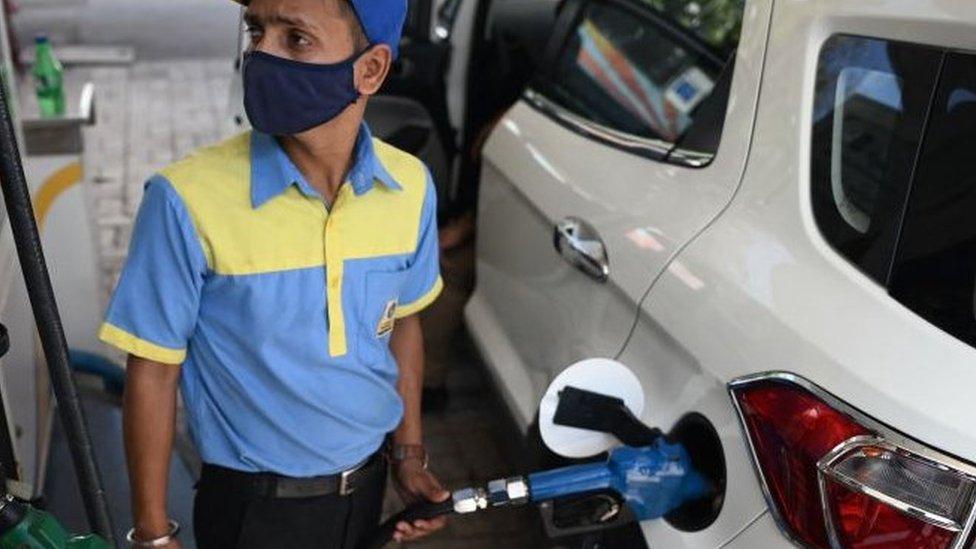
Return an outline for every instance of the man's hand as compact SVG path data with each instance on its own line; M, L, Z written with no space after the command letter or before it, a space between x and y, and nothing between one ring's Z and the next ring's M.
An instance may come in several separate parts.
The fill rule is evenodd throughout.
M433 474L425 469L420 461L416 459L409 459L394 464L393 469L396 488L404 502L408 505L424 499L432 502L443 502L451 496L450 492L446 491ZM397 524L397 529L393 539L398 542L417 540L445 527L447 522L447 517L439 517L431 520L417 520L410 523L403 521Z

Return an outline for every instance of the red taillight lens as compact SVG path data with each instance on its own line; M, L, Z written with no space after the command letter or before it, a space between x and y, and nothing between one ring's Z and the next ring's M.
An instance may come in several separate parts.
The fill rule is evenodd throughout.
M801 388L783 384L768 384L734 393L770 496L774 501L782 519L793 531L793 536L799 540L820 546L827 546L828 542L821 502L816 462L844 441L858 435L866 435L868 431Z
M851 413L840 411L848 408L815 387L810 389L780 377L732 383L732 394L750 442L771 506L781 525L791 537L805 545L816 547L903 547L940 549L952 547L958 541L976 500L976 479L888 444L868 427Z

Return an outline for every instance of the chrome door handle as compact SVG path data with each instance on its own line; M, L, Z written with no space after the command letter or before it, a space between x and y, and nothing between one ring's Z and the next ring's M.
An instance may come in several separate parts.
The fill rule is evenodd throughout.
M566 261L592 278L600 282L607 282L609 275L609 263L605 245L600 239L593 227L580 219L573 217L568 217L558 223L555 228L554 235L554 247Z

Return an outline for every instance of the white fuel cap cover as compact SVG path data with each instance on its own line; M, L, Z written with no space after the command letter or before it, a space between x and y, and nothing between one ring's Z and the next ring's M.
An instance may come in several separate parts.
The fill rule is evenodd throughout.
M539 424L541 436L547 447L556 454L570 458L582 458L594 456L619 445L619 441L612 435L595 431L557 425L553 422L559 399L559 392L569 386L622 399L629 410L637 417L641 417L644 406L644 391L636 375L620 362L604 358L593 358L578 362L568 367L553 380L540 402L539 411Z

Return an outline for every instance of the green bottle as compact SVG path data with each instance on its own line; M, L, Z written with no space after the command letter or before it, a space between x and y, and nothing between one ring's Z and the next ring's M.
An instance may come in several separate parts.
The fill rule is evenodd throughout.
M66 532L60 523L50 514L30 506L7 495L0 498L0 548L5 549L111 549L108 543L101 538L92 534L72 536Z
M63 69L61 64L55 56L49 40L47 36L41 35L35 38L36 47L35 62L32 73L35 81L36 93L41 116L47 118L61 116L65 111L65 97L63 87Z

